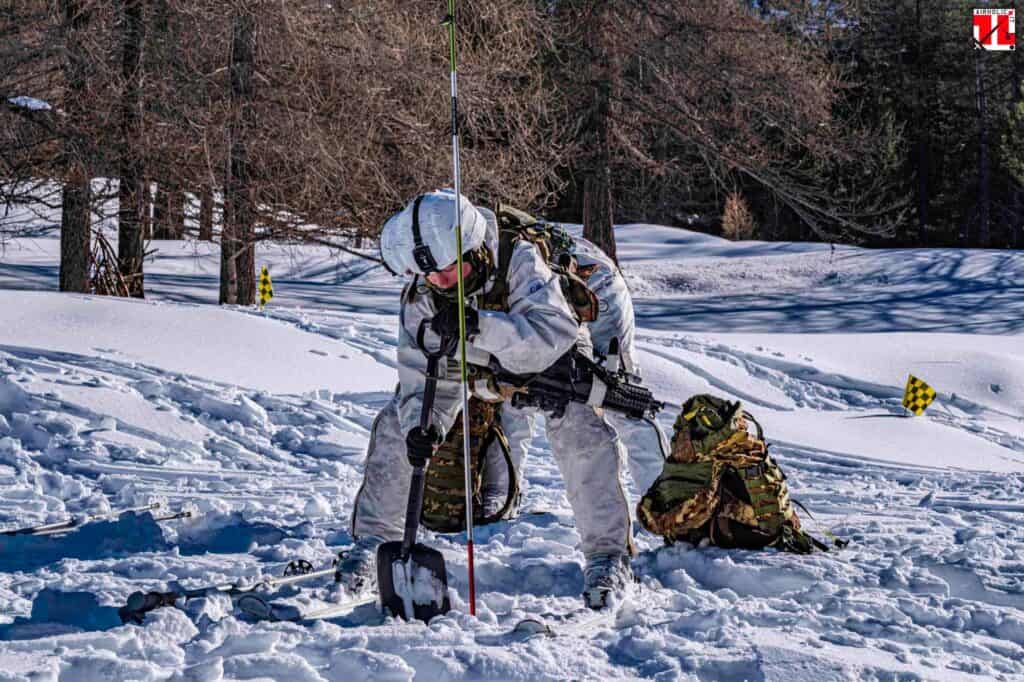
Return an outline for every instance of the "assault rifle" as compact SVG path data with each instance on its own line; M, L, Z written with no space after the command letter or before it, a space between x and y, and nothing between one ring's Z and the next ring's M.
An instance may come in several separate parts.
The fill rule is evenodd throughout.
M655 399L651 391L639 384L639 379L619 367L617 338L610 345L608 360L605 367L593 361L575 347L544 372L530 375L518 375L505 370L493 357L489 369L490 376L496 381L499 392L506 394L511 391L513 407L536 407L557 418L563 416L569 402L584 403L622 413L629 417L649 421L664 407L665 403Z

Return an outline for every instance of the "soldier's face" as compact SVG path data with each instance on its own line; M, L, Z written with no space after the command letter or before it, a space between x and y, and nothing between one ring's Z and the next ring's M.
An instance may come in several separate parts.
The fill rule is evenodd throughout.
M457 286L458 279L457 272L457 262L442 270L428 274L426 278L432 285L440 289L449 289ZM467 279L472 272L472 265L467 261L463 261L462 268L463 279Z

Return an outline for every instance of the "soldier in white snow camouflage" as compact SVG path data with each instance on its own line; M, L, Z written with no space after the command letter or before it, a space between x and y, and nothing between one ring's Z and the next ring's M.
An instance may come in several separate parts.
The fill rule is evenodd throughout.
M352 588L373 578L372 556L379 542L401 539L412 468L407 458L429 456L431 445L440 443L455 421L462 405L457 360L443 363L430 419L432 434L419 428L427 362L423 346L432 350L440 345L440 333L449 336L458 330L458 318L449 302L455 282L454 192L438 191L424 194L386 222L381 239L381 251L392 271L413 276L403 292L400 313L398 353L399 384L395 397L375 420L365 465L364 480L353 506L352 533L358 542L339 568ZM492 212L475 208L464 198L460 201L467 303L467 362L485 368L494 357L507 372L530 374L544 371L575 346L589 353L592 348L588 327L579 323L562 290L561 284L536 246L528 240L515 240L507 269L504 311L486 305L488 292L494 288L499 245L497 220ZM632 576L628 563L632 550L629 506L619 478L624 449L616 432L598 408L571 402L561 418L547 417L547 435L565 483L586 560L584 596L593 605L601 605L607 592L622 589Z

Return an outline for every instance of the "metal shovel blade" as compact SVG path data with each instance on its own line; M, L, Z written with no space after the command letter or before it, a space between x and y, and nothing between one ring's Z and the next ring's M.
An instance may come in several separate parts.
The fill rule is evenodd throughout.
M378 583L382 606L393 615L408 620L412 618L428 622L435 616L447 613L450 609L446 571L443 555L437 550L418 543L413 546L408 557L403 559L403 544L400 540L381 544L378 548L377 558Z

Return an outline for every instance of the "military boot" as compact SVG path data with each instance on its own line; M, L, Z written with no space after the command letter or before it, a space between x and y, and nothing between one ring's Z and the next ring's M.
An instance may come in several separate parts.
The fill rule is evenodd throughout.
M383 539L375 536L366 536L358 539L352 548L339 554L337 569L335 575L336 582L342 583L350 593L355 594L362 592L375 590L377 577L376 564L376 552Z
M634 581L634 576L631 568L629 555L624 554L606 554L596 555L588 559L584 571L584 584L583 597L586 605L592 609L599 610L607 606L609 598L621 596Z

